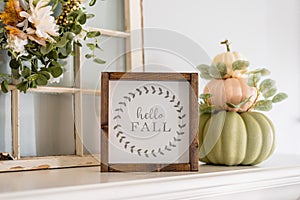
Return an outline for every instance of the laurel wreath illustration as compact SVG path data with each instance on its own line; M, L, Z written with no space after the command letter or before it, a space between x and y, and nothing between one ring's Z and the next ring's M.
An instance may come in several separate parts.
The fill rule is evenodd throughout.
M127 150L131 153L136 153L140 156L145 156L147 159L151 156L155 157L160 156L164 156L167 152L171 152L175 148L177 147L178 143L182 141L181 137L186 133L182 130L187 124L183 122L187 115L184 112L184 108L180 101L173 92L162 86L158 85L149 84L136 88L130 92L121 99L118 103L118 107L114 109L113 119L115 123L113 129L116 133L115 135L121 145ZM131 103L137 98L144 95L157 95L164 99L173 106L177 113L178 121L176 133L174 137L165 145L161 147L157 148L149 149L145 149L138 147L127 139L126 134L122 129L122 125L118 122L121 120L127 106Z

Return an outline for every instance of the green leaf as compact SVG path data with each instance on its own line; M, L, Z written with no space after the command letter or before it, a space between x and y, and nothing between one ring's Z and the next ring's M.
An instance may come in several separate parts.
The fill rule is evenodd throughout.
M37 88L37 86L36 81L32 81L31 83L30 81L29 87L32 88Z
M76 35L80 33L82 30L82 29L81 25L77 24L73 26L72 27L72 32L76 34Z
M16 85L18 86L16 86L19 91L26 93L27 91L29 86L28 81L24 81L18 84Z
M199 98L202 99L206 100L207 99L211 98L213 95L214 94L207 93L204 93L200 94Z
M94 6L96 2L96 0L92 0L89 2L89 6Z
M200 64L202 65L198 65L197 68L200 72L201 73L205 73L209 71L209 67L211 66L204 64Z
M276 82L274 80L270 79L266 79L264 80L260 83L260 85L259 90L263 93L273 88L275 88L275 84Z
M259 73L263 76L267 76L270 75L271 72L267 69L265 68L261 68L263 69L258 69L254 71L250 72L253 73Z
M255 73L257 74L251 74L248 79L248 85L252 87L256 87L258 82L259 82L259 81L261 77L260 73Z
M241 108L239 106L232 103L226 102L226 105L231 108Z
M49 72L45 71L40 71L38 74L42 75L48 80L51 78Z
M200 113L211 113L215 112L215 107L210 105L202 104L201 105L200 103L199 108Z
M95 15L90 13L88 14L86 14L87 19L90 19L95 17Z
M238 70L242 70L246 69L249 65L249 62L244 60L238 60L232 63L232 69L233 71Z
M94 38L99 36L102 34L98 31L91 31L87 33L86 37L90 38Z
M87 43L86 45L91 51L95 50L96 46L95 44L91 43Z
M35 81L37 85L47 85L48 81L46 77L44 75L40 74L38 74L38 77Z
M45 55L49 53L53 48L53 44L51 43L49 43L45 46L41 46L40 50L43 56L44 55Z
M90 58L95 57L93 54L87 54L86 53L85 58L90 59Z
M64 47L59 49L59 51L62 55L66 57L69 56L72 51L72 45L69 41Z
M209 69L209 75L214 78L221 78L222 76L216 66L212 65Z
M18 79L22 76L19 74L19 70L17 69L13 69L11 70L12 72L12 76L14 79Z
M59 77L63 72L63 69L60 67L53 67L49 68L51 75L55 78Z
M12 69L18 69L21 65L21 63L15 59L11 59L9 64Z
M47 57L50 59L57 60L58 58L58 52L56 50L52 50L51 52L47 54Z
M257 102L254 107L255 110L266 111L270 111L272 108L272 101L270 100L261 100Z
M231 107L232 108L240 108L245 104L250 101L250 100L252 96L251 96L247 98L246 98L238 104L234 104L229 102L226 102L227 106Z
M212 78L209 73L202 73L201 72L200 77L207 80L211 80Z
M27 78L28 81L30 82L36 80L38 78L38 74L33 74L28 77Z
M64 34L67 40L72 41L75 35L73 35L75 34L71 32L68 32L64 33Z
M264 98L268 98L273 96L273 94L274 96L277 91L277 88L272 88L269 90L265 91L262 93L264 97Z
M215 65L211 65L208 69L209 75L214 78L220 78L224 77L227 73L227 68L225 63L219 62Z
M98 58L94 58L93 61L98 64L105 64L107 62L103 60Z
M6 80L2 81L1 85L1 89L3 93L7 93L9 91L8 88L8 82L9 81Z
M68 41L66 37L66 35L63 35L59 41L55 44L57 48L58 47L61 48L67 46L65 45L69 42Z
M26 78L31 75L31 70L29 68L25 67L24 68L21 73L22 75L22 77Z
M217 68L222 77L226 75L227 73L227 68L225 63L220 62L219 61L216 65Z
M282 101L286 99L287 97L288 99L288 95L285 93L279 93L275 95L272 100L273 103L277 103Z
M79 14L77 18L77 20L81 25L85 24L87 19L86 14L82 12L82 13Z
M201 78L209 80L212 79L212 78L209 73L209 70L210 66L204 64L200 64L202 65L197 66L197 68L200 72L200 76Z
M271 74L271 72L267 69L263 68L259 71L262 76L267 76Z
M40 52L35 50L36 49L31 49L27 48L26 50L28 51L33 55L38 56L36 57L41 58L43 56Z
M31 62L31 70L35 72L39 71L38 70L38 59L32 59Z
M51 60L51 66L50 64L51 67L49 68L56 67L60 67L60 69L62 65L58 62L54 60Z

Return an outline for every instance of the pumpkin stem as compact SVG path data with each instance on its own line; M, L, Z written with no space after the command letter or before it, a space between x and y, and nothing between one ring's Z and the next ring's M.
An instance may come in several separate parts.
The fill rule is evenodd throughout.
M229 46L230 44L228 40L227 39L224 41L220 42L220 44L225 44L226 46L227 52L230 52L230 47Z

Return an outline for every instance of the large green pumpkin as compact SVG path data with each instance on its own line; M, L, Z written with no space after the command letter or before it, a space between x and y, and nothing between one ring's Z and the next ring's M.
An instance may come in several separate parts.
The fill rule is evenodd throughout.
M230 165L255 165L267 159L274 151L275 137L275 131L272 123L266 116L261 113L255 112L249 112L239 113L227 111L221 111L215 114L200 114L199 125L199 142L200 148L199 157L200 161L211 164Z

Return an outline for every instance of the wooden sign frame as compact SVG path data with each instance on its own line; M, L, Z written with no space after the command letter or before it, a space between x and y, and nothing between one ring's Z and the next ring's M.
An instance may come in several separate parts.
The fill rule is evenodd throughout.
M102 72L101 79L101 172L121 172L144 171L193 171L198 171L198 143L199 145L198 136L198 73L154 73L132 72ZM187 147L189 157L189 161L185 163L136 163L109 163L109 134L110 126L114 126L110 122L109 116L110 108L110 84L111 79L113 81L150 81L153 83L160 81L185 81L189 83L189 106L188 104L189 120L186 125L189 125L189 147Z

